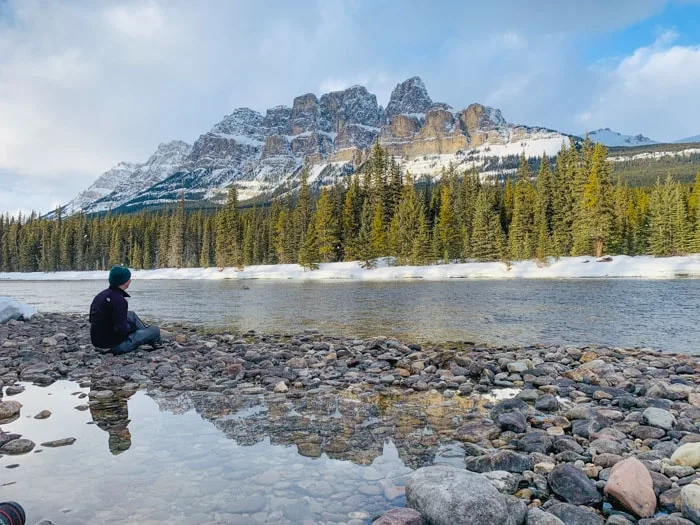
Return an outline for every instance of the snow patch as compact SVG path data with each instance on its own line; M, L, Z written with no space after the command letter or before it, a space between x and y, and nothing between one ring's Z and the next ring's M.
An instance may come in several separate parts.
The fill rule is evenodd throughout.
M28 305L19 302L9 297L0 296L0 323L4 323L12 319L16 320L21 319L27 320L37 313L36 309Z
M135 270L131 272L134 279L180 279L187 280L266 279L307 281L311 280L378 281L398 281L412 279L421 279L429 281L445 281L453 279L569 279L592 278L638 278L651 279L700 278L700 254L684 256L660 258L649 256L613 256L606 262L598 262L595 257L585 256L577 257L549 258L546 264L533 260L512 262L509 266L501 262L474 262L425 266L390 266L391 258L378 260L376 269L364 269L359 261L331 263L321 263L318 270L308 270L296 264L264 265L248 266L241 270L234 268L171 268L151 270ZM108 271L85 271L81 272L60 272L0 273L0 280L107 280Z

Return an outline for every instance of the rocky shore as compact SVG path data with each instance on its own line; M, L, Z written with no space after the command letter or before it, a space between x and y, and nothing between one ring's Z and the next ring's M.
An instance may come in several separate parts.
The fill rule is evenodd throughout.
M79 407L97 410L101 402L125 398L142 388L153 392L160 404L167 405L175 395L188 395L201 413L226 400L230 408L259 396L301 402L339 393L374 403L379 395L387 408L429 396L443 408L431 423L431 435L422 443L426 448L441 443L459 444L463 467L444 464L433 454L409 466L418 469L405 477L406 508L393 509L373 522L380 524L481 524L668 525L700 524L700 364L697 357L618 348L541 346L521 347L488 347L466 342L430 345L410 344L383 337L368 339L326 336L313 331L296 334L209 333L179 326L165 327L173 334L161 349L144 348L124 356L101 355L90 344L86 317L48 314L0 325L0 385L5 394L0 400L0 427L18 417L22 406L11 398L22 389L21 382L45 385L67 378L91 389ZM346 419L342 438L327 439L298 429L277 438L295 440L301 455L337 454L354 461L364 461L348 450L364 447L353 439L361 424L342 409L339 424ZM21 455L34 449L32 437L0 432L0 455ZM482 394L510 390L516 397L491 401ZM69 437L64 441L40 444L44 446L70 446ZM119 431L113 445L119 448Z

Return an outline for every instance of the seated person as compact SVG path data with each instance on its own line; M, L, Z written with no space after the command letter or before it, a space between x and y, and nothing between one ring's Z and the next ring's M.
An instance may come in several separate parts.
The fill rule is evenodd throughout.
M126 290L131 282L131 272L127 267L115 266L109 271L109 288L102 291L95 297L91 304L89 318L91 325L90 331L92 343L98 350L115 354L123 354L135 350L139 345L148 344L157 346L161 344L159 327L153 326L146 326L134 312L128 310L128 304L126 298L130 297Z

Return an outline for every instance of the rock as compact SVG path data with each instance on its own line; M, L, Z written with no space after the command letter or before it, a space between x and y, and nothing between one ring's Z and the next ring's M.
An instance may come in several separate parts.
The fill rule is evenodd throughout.
M563 521L556 516L542 510L538 508L530 508L527 513L526 518L526 525L565 525Z
M9 419L19 414L22 406L22 404L16 401L9 400L0 402L0 420Z
M5 393L9 396L17 395L23 392L24 392L25 388L24 386L19 385L17 386L8 386Z
M466 523L473 525L518 525L523 522L526 511L525 503L499 493L482 475L449 466L438 465L418 469L407 476L406 494L408 506L416 510L432 525L458 525Z
M41 443L41 446L45 447L54 448L72 445L76 440L76 438L71 437L69 438L65 438Z
M552 437L547 434L540 432L529 432L520 439L518 443L518 449L528 453L533 452L538 452L544 454L548 454L552 447L553 440Z
M482 420L475 420L469 421L455 431L454 437L458 440L470 443L478 443L498 437L500 434L500 428L493 423L490 419L484 419Z
M507 370L510 374L517 373L521 373L526 371L532 368L529 363L522 361L516 361L506 364Z
M518 433L524 433L527 428L527 422L525 416L521 413L516 411L504 413L499 415L498 419L498 423L502 430L506 431L510 431Z
M559 408L559 402L555 396L551 394L546 394L539 397L535 402L535 408L540 411L551 412L557 411Z
M508 472L521 473L528 470L532 470L533 466L533 462L530 457L507 450L501 450L485 455L465 458L465 463L466 469L475 472L482 473L492 471L504 471Z
M373 525L423 525L424 522L420 513L415 510L408 508L395 508L386 512L378 519L373 522Z
M491 417L495 422L501 414L515 411L527 414L530 409L529 405L523 400L519 398L512 398L500 401L491 411Z
M696 468L700 467L700 443L687 443L682 445L675 451L671 457L671 461L676 465L685 466Z
M593 504L598 503L602 500L602 496L598 491L595 484L586 476L584 472L570 464L566 463L557 465L549 475L548 480L550 486L553 492L568 502L577 505Z
M521 475L505 471L492 471L481 474L487 478L498 491L505 494L514 494L518 489L519 483L524 479Z
M683 517L688 519L696 524L700 524L700 486L694 484L690 484L683 487L681 491L681 510Z
M4 444L0 449L0 454L17 455L25 454L29 452L34 448L35 444L34 442L28 439L19 438L21 439L15 439Z
M288 387L284 381L279 381L274 388L274 392L279 393L284 393L288 392L289 388Z
M625 446L621 443L613 439L598 439L591 441L590 446L595 454L610 454L621 455L625 450Z
M40 420L49 418L50 417L52 413L48 410L43 410L34 416L34 419Z
M670 515L666 516L661 516L657 518L643 519L638 521L638 525L695 525L692 521L686 519L678 515Z
M548 512L556 516L567 525L603 525L604 522L602 517L589 510L566 503L558 503L551 506L548 510Z
M228 500L226 508L227 512L234 514L252 514L260 511L264 509L266 504L266 497L260 494L257 494L235 500Z
M653 517L656 506L656 497L651 476L645 466L635 458L631 457L615 464L611 472L610 477L605 485L604 494L613 499L623 508L637 517L642 518Z
M669 431L675 427L676 423L676 418L668 411L660 408L648 407L643 412L643 422L650 426L660 428Z

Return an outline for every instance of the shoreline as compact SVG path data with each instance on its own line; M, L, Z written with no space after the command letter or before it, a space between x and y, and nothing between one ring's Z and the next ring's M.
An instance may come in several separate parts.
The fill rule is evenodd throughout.
M419 344L381 337L358 339L330 336L313 331L285 334L207 332L183 325L167 326L175 331L162 349L148 351L145 347L123 356L101 355L90 346L86 315L38 314L28 321L13 321L0 325L0 380L7 388L24 381L46 386L62 378L90 388L89 405L127 398L137 391L194 393L214 403L241 400L250 396L303 404L315 396L347 393L367 399L378 394L389 395L400 403L429 394L439 406L460 399L484 399L484 394L510 389L516 397L476 404L465 416L445 419L446 428L440 428L440 440L461 444L466 469L441 466L424 466L407 477L407 504L434 521L433 509L421 507L421 500L438 498L429 480L431 471L456 478L454 486L441 486L438 491L454 491L475 480L493 486L478 504L505 507L520 525L528 514L545 512L568 522L563 516L582 512L594 523L602 524L604 516L619 513L649 512L650 498L640 512L635 503L606 494L618 463L635 467L618 481L635 494L652 494L654 511L674 513L680 511L681 492L700 483L700 363L697 356L595 346L489 346L467 343ZM0 408L7 408L11 395L0 398ZM690 460L683 459L678 450L695 453ZM323 439L314 453L325 453ZM639 465L650 477L639 476Z
M164 268L152 270L132 270L134 279L156 280L169 279L204 280L249 279L316 281L360 281L375 282L413 280L444 281L455 279L505 280L510 279L592 279L622 278L645 279L691 279L700 278L700 253L686 256L659 258L648 256L614 256L602 262L591 256L550 258L545 262L533 260L512 262L508 264L501 262L472 262L423 266L391 266L391 258L378 259L376 268L366 270L359 261L328 263L320 263L317 270L306 269L296 264L261 265L248 266L240 270L233 268ZM58 272L0 272L0 281L81 280L105 280L106 271L62 271Z

